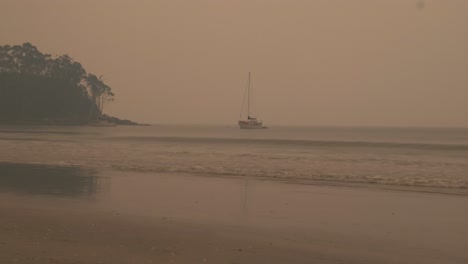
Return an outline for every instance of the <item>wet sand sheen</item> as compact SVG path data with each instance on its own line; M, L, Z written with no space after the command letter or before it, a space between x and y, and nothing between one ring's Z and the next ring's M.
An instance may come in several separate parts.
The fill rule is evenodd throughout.
M277 183L266 181L193 176L189 175L132 173L109 171L100 173L100 177L108 179L111 184L92 196L64 196L23 193L11 189L9 193L1 193L0 206L0 263L78 263L367 263L466 263L468 259L465 247L468 243L468 197L447 195L332 187Z

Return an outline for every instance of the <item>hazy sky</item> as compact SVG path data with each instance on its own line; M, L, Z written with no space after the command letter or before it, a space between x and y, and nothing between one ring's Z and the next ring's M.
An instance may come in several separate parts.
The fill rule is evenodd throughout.
M237 124L248 71L253 73L256 107L265 124L312 125L468 126L468 0L426 0L423 5L411 0L142 0L0 0L0 44L21 44L29 41L45 53L61 55L66 53L83 64L87 71L100 75L115 90L116 100L105 108L106 113L142 122L163 123Z

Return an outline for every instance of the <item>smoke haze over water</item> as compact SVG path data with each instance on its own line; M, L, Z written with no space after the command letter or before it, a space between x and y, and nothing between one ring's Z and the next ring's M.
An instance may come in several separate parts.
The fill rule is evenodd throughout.
M191 1L171 0L143 1L104 0L98 1L8 0L2 2L0 13L0 43L12 45L29 41L47 54L68 54L92 72L102 75L116 93L116 101L106 106L105 113L148 123L235 124L238 118L248 70L253 73L254 91L256 107L265 124L304 125L467 126L468 70L468 36L465 31L468 20L468 1L424 1L424 9L419 2L402 0L390 1L308 1L304 0L288 1Z

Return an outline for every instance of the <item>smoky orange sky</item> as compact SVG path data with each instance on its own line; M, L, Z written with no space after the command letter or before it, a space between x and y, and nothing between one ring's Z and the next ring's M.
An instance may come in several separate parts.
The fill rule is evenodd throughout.
M87 71L103 77L116 93L116 101L105 106L104 113L147 123L210 124L237 125L248 71L252 71L256 108L265 125L414 126L468 126L468 1L462 0L413 1L407 0L224 0L144 0L0 0L0 45L30 42L43 52L55 55L67 54L84 65Z

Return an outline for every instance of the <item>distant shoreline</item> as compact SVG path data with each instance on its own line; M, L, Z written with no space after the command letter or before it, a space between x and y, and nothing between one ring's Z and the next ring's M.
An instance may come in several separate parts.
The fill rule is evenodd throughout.
M64 119L59 119L47 118L42 120L35 120L27 121L29 120L11 121L11 120L4 122L0 121L0 125L15 126L86 126L92 124L92 122L87 122L82 120ZM99 121L103 121L108 122L112 124L118 125L133 126L151 126L151 124L143 124L139 123L126 119L122 119L115 117L107 115L102 115L99 119Z

